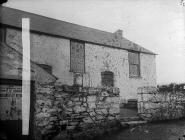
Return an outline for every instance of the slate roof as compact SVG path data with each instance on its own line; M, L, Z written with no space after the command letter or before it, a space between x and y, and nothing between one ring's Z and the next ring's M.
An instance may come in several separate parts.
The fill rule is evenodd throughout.
M115 48L129 50L141 52L149 54L156 54L148 50L129 40L123 37L122 38L120 42L119 40L115 38L115 34L113 33L108 32L91 28L71 23L46 17L31 13L15 9L2 6L0 6L0 22L1 24L21 28L21 19L24 18L30 18L30 30L33 31L50 35L72 39L75 39L83 41L100 45L104 45L109 47L113 47Z

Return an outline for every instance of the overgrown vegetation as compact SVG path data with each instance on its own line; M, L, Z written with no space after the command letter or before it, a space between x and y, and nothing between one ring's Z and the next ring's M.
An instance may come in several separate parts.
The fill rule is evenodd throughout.
M164 91L168 92L175 91L185 91L185 83L178 84L174 83L169 83L171 84L159 85L157 86L159 91L164 92Z

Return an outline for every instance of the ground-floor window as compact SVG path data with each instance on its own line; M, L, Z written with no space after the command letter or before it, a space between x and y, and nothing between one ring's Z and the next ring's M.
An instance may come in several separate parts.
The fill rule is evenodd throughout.
M114 73L110 71L103 71L105 72L101 72L102 86L104 86L113 87L114 85Z

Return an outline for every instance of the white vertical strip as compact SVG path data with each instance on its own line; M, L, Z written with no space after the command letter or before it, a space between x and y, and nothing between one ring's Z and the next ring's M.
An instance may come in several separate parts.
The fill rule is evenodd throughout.
M22 46L23 50L22 65L22 135L28 135L29 133L29 125L30 107L30 34L29 30L30 26L30 22L29 18L22 18Z

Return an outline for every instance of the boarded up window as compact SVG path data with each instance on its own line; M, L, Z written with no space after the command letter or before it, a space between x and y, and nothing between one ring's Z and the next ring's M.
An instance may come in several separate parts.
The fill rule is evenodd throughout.
M101 73L102 83L103 86L107 86L112 87L114 86L114 76L113 72L107 71L105 71Z
M70 58L70 70L73 72L80 73L84 73L85 71L85 44L82 42L75 41L71 41Z
M130 52L128 53L129 65L129 76L132 77L139 77L140 75L140 62L139 57L140 59L139 54L139 53Z

